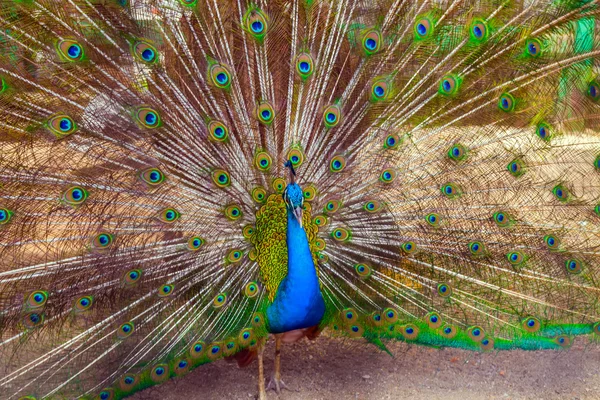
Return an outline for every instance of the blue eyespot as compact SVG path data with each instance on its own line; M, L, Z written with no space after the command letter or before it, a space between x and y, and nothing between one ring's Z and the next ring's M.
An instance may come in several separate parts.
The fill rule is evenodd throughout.
M438 321L438 317L434 315L430 317L430 321L433 323L437 323Z
M149 111L145 117L145 121L148 125L152 125L156 124L157 120L157 115Z
M101 245L106 246L109 242L110 241L109 236L105 234L102 234L98 236L98 241Z
M266 120L270 119L271 115L271 112L268 110L263 110L261 113L262 118Z
M538 131L541 138L545 138L547 134L546 128L542 126L541 126Z
M255 33L260 33L263 31L264 27L263 23L261 21L257 20L255 20L251 25L252 31Z
M224 85L227 83L228 79L227 73L221 72L217 74L216 78L219 83L219 84Z
M417 32L422 36L426 35L427 31L427 30L426 26L422 23L419 23L417 26Z
M150 48L146 48L146 49L142 51L141 55L144 61L151 62L155 57L155 52Z
M299 67L301 72L306 73L310 71L310 65L308 62L304 61L302 62L300 62Z
M127 385L131 385L134 381L134 378L129 376L127 376L124 380L124 381Z
M62 118L59 123L59 127L61 131L66 132L70 131L72 128L72 122L67 118Z
M480 38L483 36L483 32L481 28L477 25L473 27L473 35L474 33L475 37Z
M383 97L385 93L385 89L382 87L378 85L374 87L374 92L377 97Z
M377 44L376 40L372 39L373 38L369 38L365 41L365 45L368 50L372 50L376 49L377 45Z
M178 367L182 369L187 367L188 363L187 361L183 360L179 362Z
M331 123L335 122L337 118L335 114L333 113L327 113L326 117L327 121Z
M407 327L409 328L406 328L405 332L410 335L410 334L414 333L414 329L411 327Z
M159 376L161 375L165 372L164 368L160 367L159 367L155 369L155 374Z
M448 92L452 89L452 85L451 85L450 81L446 80L444 80L442 84L443 88L446 92Z
M68 49L67 52L69 56L70 57L74 59L78 58L81 54L81 48L80 46L76 44L72 44Z

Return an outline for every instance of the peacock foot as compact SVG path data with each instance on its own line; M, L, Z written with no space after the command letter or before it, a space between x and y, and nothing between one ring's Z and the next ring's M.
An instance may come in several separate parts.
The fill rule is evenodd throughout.
M280 394L283 389L285 389L289 391L295 392L298 390L294 390L290 388L280 379L278 379L274 376L273 376L267 386L266 390L269 391L269 390L273 390L278 394Z

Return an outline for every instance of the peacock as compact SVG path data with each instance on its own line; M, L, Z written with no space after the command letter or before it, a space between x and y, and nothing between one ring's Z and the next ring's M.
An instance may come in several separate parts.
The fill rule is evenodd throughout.
M389 341L480 351L567 349L578 335L597 343L600 333L600 45L598 0L64 0L0 0L0 398L5 399L119 399L223 358L243 366L259 363L258 397L265 400L267 389L284 390L280 355L284 343L317 338L324 331L387 353ZM267 388L262 353L271 334L275 339L275 370Z

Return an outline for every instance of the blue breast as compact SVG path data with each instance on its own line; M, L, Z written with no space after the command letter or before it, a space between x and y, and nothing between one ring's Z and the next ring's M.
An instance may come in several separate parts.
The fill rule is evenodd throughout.
M320 289L315 267L306 234L291 212L288 209L287 224L288 274L280 284L274 301L266 311L270 333L280 333L313 326L319 324L325 312L325 304Z

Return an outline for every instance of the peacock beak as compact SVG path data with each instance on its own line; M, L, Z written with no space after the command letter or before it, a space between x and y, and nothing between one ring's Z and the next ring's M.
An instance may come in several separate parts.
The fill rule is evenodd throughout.
M303 210L301 206L297 206L299 207L294 207L293 212L300 226L301 228L303 224L302 225Z

